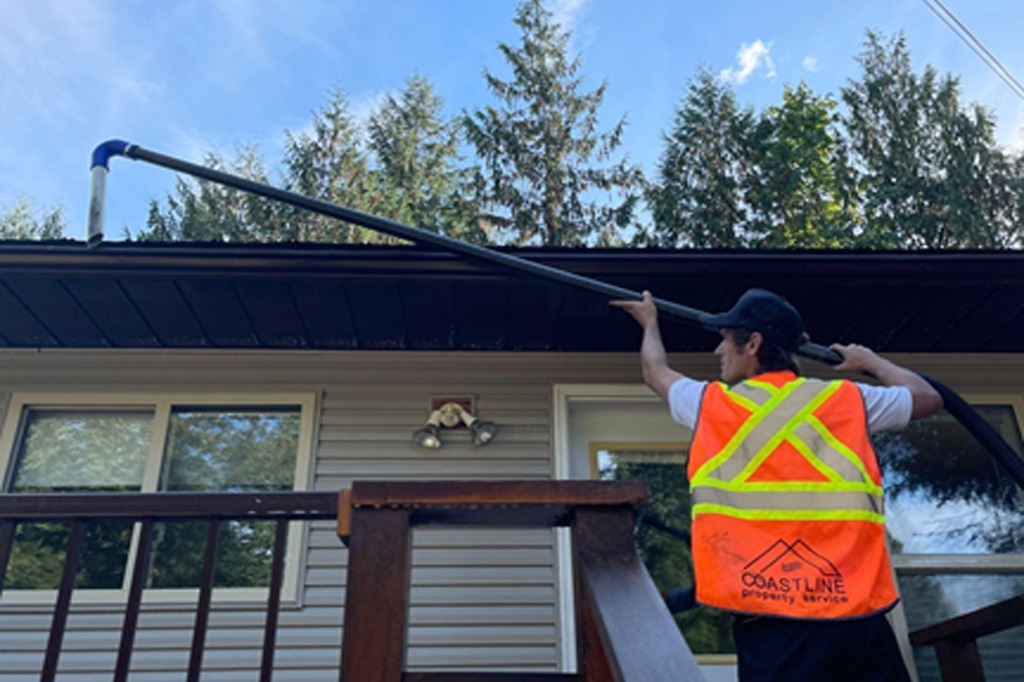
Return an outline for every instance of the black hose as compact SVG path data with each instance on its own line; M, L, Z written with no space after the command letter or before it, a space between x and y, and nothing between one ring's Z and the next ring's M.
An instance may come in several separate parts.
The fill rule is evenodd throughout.
M122 153L129 158L139 160L231 187L411 241L428 244L475 259L496 264L534 276L565 283L613 298L638 300L643 297L640 293L497 251L412 227L335 204L315 199L178 159L120 141L110 141L99 146L103 151L100 159L92 162L105 164L109 155ZM970 432L990 453L1019 487L1024 488L1024 463L1005 439L964 400L947 386L932 378L923 377L943 398L946 410ZM656 298L654 302L661 312L695 326L706 328L700 321L702 311L676 303ZM797 355L832 365L840 364L842 357L830 348L814 343L804 343L797 351Z
M660 591L661 596L670 613L675 614L690 610L696 607L695 586L677 586ZM655 529L683 542L689 547L691 540L691 536L689 532L665 522L647 508L643 508L637 513L636 526L647 526Z

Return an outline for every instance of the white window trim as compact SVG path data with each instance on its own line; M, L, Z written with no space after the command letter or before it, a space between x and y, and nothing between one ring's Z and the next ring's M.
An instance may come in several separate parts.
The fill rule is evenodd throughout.
M174 405L201 406L226 406L297 405L300 409L300 425L292 491L311 490L314 452L314 438L319 418L319 394L315 392L251 393L146 392L92 393L19 393L10 395L0 437L0 480L6 486L24 425L23 416L28 408L49 410L96 408L151 409L154 417L149 451L142 483L142 492L156 492L171 410ZM285 557L298 557L297 561L286 561L281 594L281 606L291 608L300 606L302 568L305 564L307 547L305 523L299 521L290 523ZM138 547L140 523L136 523L126 560L124 581L121 589L76 589L72 597L75 604L94 605L125 602ZM143 591L143 603L173 606L196 601L199 588L167 589L147 589ZM5 590L0 597L0 604L52 605L56 590ZM266 602L268 588L244 588L214 588L216 601L238 604Z

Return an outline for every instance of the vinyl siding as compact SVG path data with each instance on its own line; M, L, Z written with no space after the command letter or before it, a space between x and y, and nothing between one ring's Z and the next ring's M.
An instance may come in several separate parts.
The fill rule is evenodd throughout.
M309 488L332 491L368 479L550 479L555 471L552 392L554 384L638 384L641 379L636 355L351 352L101 351L0 351L0 394L5 408L15 392L89 393L124 392L247 393L312 392L320 396ZM490 670L556 670L560 661L557 570L553 533L546 530L459 529L423 529L415 531L408 661L411 669ZM280 615L275 680L308 682L337 679L344 600L346 553L329 522L309 523L300 592ZM261 603L218 603L215 598L202 679L215 682L255 679L261 656L263 608ZM192 603L144 605L133 659L132 680L160 682L184 678L193 622ZM116 656L122 615L117 605L76 603L72 610L60 665L60 679L81 682L109 680ZM0 682L37 679L48 635L49 606L0 604ZM925 356L893 358L940 378L961 392L1021 392L1024 356ZM485 448L472 448L465 430L444 432L445 446L435 452L414 447L410 434L426 420L430 396L476 395L478 416L499 424L499 437ZM713 375L717 366L709 356L673 357L674 367L703 376Z
M235 393L314 392L320 397L309 488L334 491L360 479L549 479L553 475L551 394L557 380L636 382L634 357L582 357L369 353L286 353L58 351L41 353L0 351L0 384L5 406L14 392L67 393ZM459 529L416 529L414 536L408 663L414 669L487 670L556 670L560 661L557 572L553 533L542 529ZM337 680L347 555L330 522L309 523L300 593L281 613L275 664L275 680ZM215 596L204 660L203 680L254 680L261 659L263 608L260 602L218 604ZM133 681L181 679L187 667L195 601L179 605L144 605L131 666ZM108 680L116 659L122 615L116 605L78 602L73 606L60 663L60 679L81 681ZM50 624L48 606L0 605L0 681L38 679ZM500 425L498 438L485 448L473 448L466 430L445 431L443 449L430 451L415 447L410 436L427 418L430 396L475 395L477 414Z

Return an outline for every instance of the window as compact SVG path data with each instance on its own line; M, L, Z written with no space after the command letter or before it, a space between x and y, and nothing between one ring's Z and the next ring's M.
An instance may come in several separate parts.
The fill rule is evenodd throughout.
M212 397L77 397L71 402L54 403L52 396L23 396L13 399L5 427L6 491L11 493L188 491L193 492L238 492L301 489L306 487L314 405L313 396L275 396L273 400L248 396ZM58 587L66 549L68 525L56 523L18 524L5 590L49 590ZM215 587L265 587L269 582L269 562L273 541L273 524L265 521L229 521L221 524ZM207 527L206 522L168 522L155 525L147 586L153 589L198 587ZM129 559L136 542L137 524L130 522L88 523L82 565L76 580L76 588L122 589L129 579Z

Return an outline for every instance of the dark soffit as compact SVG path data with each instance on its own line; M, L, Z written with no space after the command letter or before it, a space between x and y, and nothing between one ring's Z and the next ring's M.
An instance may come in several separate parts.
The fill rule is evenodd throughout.
M635 324L600 295L420 247L107 243L93 250L78 242L0 242L0 345L15 348L176 348L597 352L635 351L640 338ZM703 310L725 310L746 287L763 286L787 296L804 313L813 341L860 342L885 352L1024 352L1024 251L870 252L524 248L501 251L633 290L650 289L657 296ZM711 334L666 320L663 333L670 352L703 351L715 345Z

